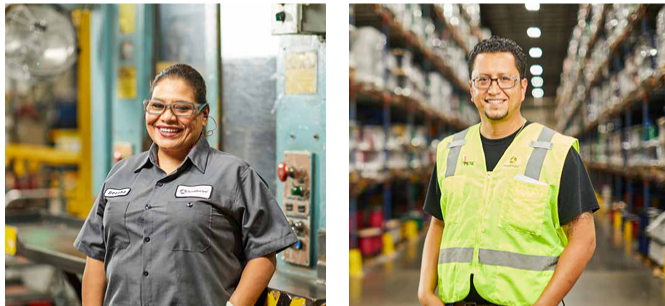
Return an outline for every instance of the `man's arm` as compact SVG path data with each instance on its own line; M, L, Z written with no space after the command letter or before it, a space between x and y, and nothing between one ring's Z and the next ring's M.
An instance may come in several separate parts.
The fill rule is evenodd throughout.
M101 306L103 303L106 287L106 281L104 269L104 262L88 257L87 256L82 282L82 302L83 306Z
M438 264L439 250L444 226L444 222L434 217L432 217L425 241L421 265L421 269L418 293L418 298L421 305L439 305L443 306L444 304L434 292L437 284L438 272L437 268Z
M230 303L236 306L246 306L254 305L263 291L267 286L275 270L276 264L276 253L273 253L250 260L247 264L242 273L240 281L236 289L230 299Z
M586 212L577 216L568 223L566 232L569 242L562 254L558 262L552 278L543 292L537 301L534 305L543 306L549 305L554 306L559 304L572 288L576 282L594 253L596 245L595 229L593 217L591 212Z

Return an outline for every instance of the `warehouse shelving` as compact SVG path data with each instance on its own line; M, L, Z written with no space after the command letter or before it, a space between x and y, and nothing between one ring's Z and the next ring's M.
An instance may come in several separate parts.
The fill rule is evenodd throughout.
M425 97L385 85L372 83L356 77L356 70L350 67L349 87L350 139L350 248L359 248L361 238L381 239L381 234L390 233L399 236L400 222L411 219L422 220L421 207L433 167L438 140L475 123L440 109ZM427 76L428 71L440 73L452 86L452 95L459 97L459 111L474 107L468 97L468 78L457 73L449 61L440 56L431 40L427 40L415 33L408 25L402 24L388 5L372 4L356 4L350 6L350 30L370 26L381 31L387 39L384 51L395 53L399 50L407 50L413 53L413 60ZM419 6L423 11L423 15L432 16L437 38L455 45L467 54L472 44L465 41L465 37L453 24L461 21L450 22L443 10L452 8L431 4L424 4ZM368 129L382 131L381 143L369 145L362 143L353 135ZM381 161L372 165L371 169L362 169L363 164L355 159L363 154L380 156ZM388 146L391 131L397 127L404 128L402 144ZM357 216L361 211L368 212L371 220L360 229ZM408 78L407 73L400 68L384 72L403 78ZM391 156L407 157L404 163L389 164ZM474 26L469 27L477 41L481 38L481 30ZM472 19L466 14L459 14L454 18L465 18L465 22L470 23ZM426 132L425 139L416 137L417 130ZM459 12L467 13L459 7ZM421 163L424 156L427 160Z
M470 125L462 121L458 118L447 115L440 111L433 108L422 101L409 96L406 96L393 93L386 90L379 89L369 84L359 84L350 79L350 89L352 93L357 96L352 100L357 101L359 96L367 99L360 99L363 101L371 100L376 101L382 101L393 107L401 107L409 110L409 112L413 111L422 113L436 120L440 120L445 124L450 125L458 129L464 129Z
M646 228L655 215L665 210L665 60L659 60L655 55L665 52L665 44L659 43L658 35L665 36L665 30L654 30L659 12L665 21L665 9L662 4L617 5L603 4L593 5L596 12L602 12L599 18L588 20L592 5L582 4L578 16L578 31L587 37L574 34L565 68L556 100L558 104L556 114L561 120L557 126L558 130L580 139L580 151L594 183L596 190L608 195L611 220L618 216L621 228L637 238L637 252L647 257L650 241L646 234ZM603 25L611 11L618 8L624 10L634 9L628 16L623 29L609 33ZM592 21L597 31L582 32ZM588 42L585 51L580 52L580 43L588 37ZM594 50L604 46L597 43L604 38L607 50ZM615 17L609 20L615 26L621 22ZM596 52L595 64L592 58Z
M599 81L603 68L609 65L612 55L633 29L640 16L645 12L646 5L640 4L634 13L632 14L627 27L614 39L610 45L603 61L594 71L591 75L594 75L590 79L590 84L595 84ZM582 99L577 98L572 100L572 107L566 107L568 102L572 99L573 91L569 89L565 95L557 100L559 106L556 112L558 116L563 115L563 119L558 127L559 130L564 130L577 111L584 101L588 100L591 86L586 86L584 92ZM582 76L587 63L591 55L591 50L598 38L598 33L600 29L591 34L593 38L591 39L584 58L582 60L578 71L575 72L577 76L572 84L577 84ZM603 15L608 11L605 8L610 6L603 4ZM603 18L600 18L595 28L599 28ZM566 88L566 84L564 82L561 87Z
M637 89L636 89L622 98L621 102L604 110L598 117L597 119L584 123L583 127L580 131L579 126L573 128L569 131L570 135L577 137L586 134L590 132L599 125L601 119L606 119L617 117L624 111L634 103L640 102L644 100L644 96L662 87L665 83L665 66L660 68L660 72L641 82Z

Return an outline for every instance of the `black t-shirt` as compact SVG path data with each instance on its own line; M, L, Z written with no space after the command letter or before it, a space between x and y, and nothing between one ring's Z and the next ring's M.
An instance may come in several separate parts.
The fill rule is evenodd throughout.
M584 212L595 212L599 207L592 184L581 157L575 149L571 147L566 157L563 168L562 173L558 197L558 213L561 226L565 225L575 217ZM504 138L498 139L488 139L481 135L481 139L488 171L493 171L495 167L504 153L521 129L516 132ZM443 220L440 204L441 194L437 178L436 163L429 184L427 195L425 199L424 210L431 215L439 220ZM490 304L478 295L473 285L473 274L470 279L472 284L470 293L464 301L471 302L475 302L479 304ZM528 120L524 126L531 124Z

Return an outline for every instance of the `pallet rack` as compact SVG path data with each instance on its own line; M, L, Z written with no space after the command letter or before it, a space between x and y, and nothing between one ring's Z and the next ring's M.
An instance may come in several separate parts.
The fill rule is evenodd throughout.
M621 225L624 230L628 227L637 240L637 249L640 254L647 256L649 239L645 234L646 227L656 214L665 210L665 164L662 159L649 159L649 153L638 157L639 150L652 149L662 155L665 148L665 135L656 136L657 130L655 123L661 118L665 118L665 63L658 64L654 58L652 64L653 73L635 84L633 89L622 94L606 105L594 105L590 103L593 90L603 91L603 82L619 87L622 83L615 81L627 64L626 59L635 54L640 35L654 35L656 14L663 8L663 4L639 4L628 8L633 10L625 21L625 27L610 33L604 25L613 6L609 4L582 4L578 14L579 41L574 44L580 48L575 52L569 51L568 63L571 68L564 72L556 100L558 105L556 116L563 119L558 123L557 129L580 140L581 153L597 191L607 189L611 205L609 209L611 218L618 215L622 221ZM604 37L607 50L603 58L594 65L592 50L603 47L596 44ZM580 47L584 40L589 41L585 48ZM639 66L635 72L639 76ZM665 132L661 127L661 134Z
M420 98L404 95L392 88L384 89L354 79L354 71L350 68L349 88L350 107L350 163L353 169L349 170L350 192L350 248L354 249L359 247L359 236L378 236L386 232L395 231L396 220L414 219L422 220L421 207L433 167L431 164L415 168L411 163L417 154L428 152L431 163L435 158L437 140L467 127L476 122L467 122L436 109ZM411 51L423 70L439 72L454 88L454 92L461 96L466 107L474 107L468 97L468 80L456 74L451 65L438 55L430 45L397 20L391 10L381 4L351 4L349 22L351 27L371 26L377 28L387 37L386 52L395 46ZM359 151L372 149L357 147L352 134L370 122L382 126L385 142L376 153L383 154L383 158L388 161L391 154L407 152L409 161L408 166L401 168L389 168L386 162L379 174L369 178L354 166L357 165L356 156ZM454 43L468 53L470 47L460 32L445 16L443 6L430 4L420 4L424 16L432 16L439 37ZM367 203L370 197L381 202L381 213L384 221L382 227L371 227L359 228L357 221L359 212L369 209ZM386 147L391 128L396 124L406 125L407 144L400 149ZM425 145L413 146L412 141L416 127L427 127L427 137ZM482 37L480 29L472 26L470 31L479 41ZM461 15L470 23L470 18L460 6ZM401 198L401 203L395 203L397 198Z

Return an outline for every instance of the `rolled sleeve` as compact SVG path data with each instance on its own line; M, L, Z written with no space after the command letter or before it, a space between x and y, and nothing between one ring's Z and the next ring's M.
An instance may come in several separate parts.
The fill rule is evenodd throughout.
M251 168L247 168L241 175L238 188L237 201L238 208L241 212L241 223L243 239L244 252L248 260L267 255L274 252L279 252L295 243L297 239L288 223L286 218L279 205L273 196L263 178Z
M102 189L91 209L74 243L74 247L89 257L102 261L104 261L106 249L103 233L103 217L105 202L103 194L104 186Z

